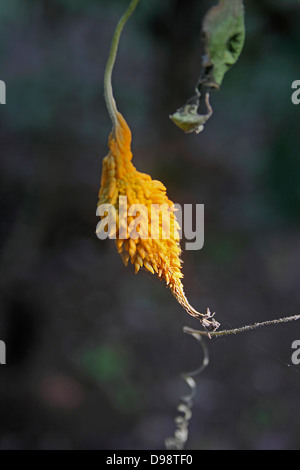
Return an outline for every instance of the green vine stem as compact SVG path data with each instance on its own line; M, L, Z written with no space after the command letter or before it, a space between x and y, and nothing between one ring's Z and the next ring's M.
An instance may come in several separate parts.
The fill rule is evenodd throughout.
M209 332L204 330L195 330L188 327L184 327L183 330L186 333L193 334L210 337L214 336L223 336L240 333L259 328L264 326L268 326L276 324L289 322L299 320L300 318L300 314L296 315L290 316L258 323L237 328L228 330L213 331Z
M117 109L115 100L113 95L112 82L112 74L114 66L119 44L120 36L125 25L127 21L130 17L134 11L136 7L140 0L132 0L129 5L127 9L119 21L115 30L113 37L109 54L105 69L104 78L104 95L107 108L114 128L117 123Z

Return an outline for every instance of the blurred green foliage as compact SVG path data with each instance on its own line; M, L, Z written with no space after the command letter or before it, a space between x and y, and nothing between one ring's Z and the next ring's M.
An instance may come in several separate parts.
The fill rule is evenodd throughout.
M87 350L83 355L81 361L84 368L96 379L103 382L119 380L120 378L128 373L128 360L125 359L124 355L124 351L120 351L116 348L102 346L102 347Z

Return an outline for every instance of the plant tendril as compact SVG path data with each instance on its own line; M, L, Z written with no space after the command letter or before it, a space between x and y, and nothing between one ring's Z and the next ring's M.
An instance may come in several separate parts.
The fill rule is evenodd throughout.
M188 429L189 423L192 417L192 412L193 400L197 391L197 385L194 377L199 375L209 365L209 351L202 337L190 331L185 331L185 333L189 334L199 341L201 345L203 353L203 357L202 364L195 370L191 372L180 374L190 388L190 393L181 397L180 399L180 403L177 407L177 411L182 414L175 417L176 428L173 436L166 439L165 444L166 448L172 450L183 450L188 437Z

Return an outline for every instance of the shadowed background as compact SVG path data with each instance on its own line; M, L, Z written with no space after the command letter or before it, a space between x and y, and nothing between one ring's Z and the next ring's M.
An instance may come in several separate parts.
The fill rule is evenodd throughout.
M181 333L184 324L196 328L200 325L186 314L162 283L145 271L135 276L131 267L125 268L111 240L101 241L95 236L97 199L103 158L107 153L107 138L112 126L104 103L102 79L114 27L129 2L122 0L12 0L0 3L0 79L7 83L7 104L0 107L1 170L0 337L7 345L7 365L0 366L0 449L164 449L164 439L173 433L178 398L188 391L179 375L201 365L201 349L194 339ZM205 244L203 250L182 252L185 291L192 305L202 312L209 305L224 329L300 312L300 218L299 108L291 103L291 83L299 77L299 3L294 0L246 0L246 43L239 61L225 77L221 90L210 98L215 112L201 135L185 135L167 118L193 94L201 61L200 33L202 16L213 2L194 0L142 0L123 34L113 78L116 100L133 133L133 161L138 169L165 183L170 199L178 203L205 204ZM299 403L300 367L291 363L291 343L300 337L300 325L295 323L222 339L207 340L211 363L199 378L187 449L299 449L300 436Z

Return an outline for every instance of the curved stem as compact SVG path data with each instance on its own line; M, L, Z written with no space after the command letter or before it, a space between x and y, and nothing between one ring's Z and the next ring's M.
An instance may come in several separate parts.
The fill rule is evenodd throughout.
M111 78L112 80L112 73L115 62L117 52L121 33L127 21L134 11L139 1L140 0L132 0L129 5L127 9L119 21L115 30L113 37L104 75L104 96L108 111L114 128L117 122L117 109L115 100L113 94Z
M254 324L248 325L242 327L229 330L211 331L210 332L202 330L195 330L188 327L183 327L183 331L190 334L210 337L215 336L224 336L232 334L235 334L251 330L265 326L267 326L282 323L299 320L300 318L300 314L292 316L277 319Z

